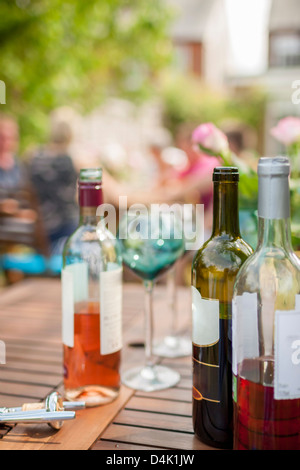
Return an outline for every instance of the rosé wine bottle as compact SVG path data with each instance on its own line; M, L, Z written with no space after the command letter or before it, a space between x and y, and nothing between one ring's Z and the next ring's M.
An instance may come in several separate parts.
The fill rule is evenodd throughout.
M300 263L291 245L290 222L289 160L285 157L265 158L259 159L258 170L259 185L258 204L258 218L259 228L257 248L240 269L234 288L233 309L233 388L234 410L234 448L241 450L300 450Z
M62 334L64 354L64 387L65 399L73 401L84 401L87 406L95 406L107 403L113 400L118 396L120 385L120 366L122 342L122 259L118 242L97 216L97 209L102 203L102 169L82 169L80 173L78 184L78 198L80 209L80 219L79 226L66 242L63 255L62 284Z

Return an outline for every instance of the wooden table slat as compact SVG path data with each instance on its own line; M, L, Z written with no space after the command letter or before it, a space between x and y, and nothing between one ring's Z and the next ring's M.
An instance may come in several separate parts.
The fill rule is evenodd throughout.
M8 382L0 382L0 394L10 394L14 396L24 396L30 398L35 398L36 400L40 400L47 396L53 390L53 386L42 384L32 384L11 382L7 381ZM0 403L0 406L5 406L7 403Z
M140 444L165 449L199 450L212 449L199 441L193 434L165 430L142 428L143 427L114 424L113 422L101 436L101 441L106 440L130 444Z
M193 434L192 421L190 417L173 415L169 414L158 413L146 411L123 409L114 420L114 424L124 424L134 426L138 423L143 423L139 426L143 428L148 428L170 430L179 432L187 432Z
M0 392L1 390L1 383L5 382L13 384L20 384L25 383L29 385L33 385L48 386L52 388L57 379L57 383L61 383L61 374L59 375L57 374L55 380L55 375L51 374L51 375L46 374L42 375L40 374L35 374L26 370L19 370L17 371L13 369L4 369L0 374Z
M191 390L186 389L182 389L178 387L174 387L166 390L161 390L155 391L150 393L152 398L156 398L163 399L169 401L169 400L186 402L189 403L192 401L192 397ZM148 393L147 392L137 391L136 394L137 397L148 397Z
M45 368L45 363L41 362L42 361L36 362L32 362L26 361L26 368L22 358L18 357L10 357L8 362L5 367L5 370L14 370L17 372L21 370L26 370L28 373L39 374L42 376L46 375L59 376L61 379L62 373L62 364L54 363L54 364L47 362ZM4 368L3 366L0 370L0 377Z
M161 450L160 448L135 444L120 443L116 442L106 441L97 441L91 450L96 450L117 451L148 451Z
M185 416L192 416L192 410L191 403L184 402L172 401L158 399L154 399L150 396L151 397L139 397L134 395L126 405L126 409L150 411L158 413L170 414L174 415Z

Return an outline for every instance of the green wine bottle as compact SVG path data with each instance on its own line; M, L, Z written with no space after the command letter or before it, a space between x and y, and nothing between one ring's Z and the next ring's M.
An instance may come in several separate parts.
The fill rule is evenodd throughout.
M214 192L213 205L213 221L212 234L195 255L192 266L192 300L193 322L192 334L193 346L193 419L194 431L201 441L212 446L222 448L233 448L233 432L232 428L233 416L232 387L232 338L231 329L233 288L238 270L253 251L251 247L241 238L239 226L238 201L238 186L239 176L238 169L233 167L216 167L213 173Z

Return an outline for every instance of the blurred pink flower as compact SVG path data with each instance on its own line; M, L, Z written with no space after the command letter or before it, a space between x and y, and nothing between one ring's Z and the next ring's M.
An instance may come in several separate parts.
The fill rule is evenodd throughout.
M300 142L300 118L295 117L287 117L280 120L275 127L270 130L271 135L281 142L286 145L290 145L296 142Z
M229 151L229 147L228 140L225 134L220 130L212 123L203 123L196 128L193 132L192 137L192 143L200 147L205 153L205 149L206 150L215 155L220 155Z

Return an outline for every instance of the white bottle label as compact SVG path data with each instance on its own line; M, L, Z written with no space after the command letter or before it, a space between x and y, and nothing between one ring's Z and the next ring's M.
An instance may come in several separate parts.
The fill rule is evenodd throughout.
M196 288L192 285L192 340L195 345L202 346L207 346L216 343L219 339L219 300L203 299Z
M100 354L104 355L114 353L122 348L122 268L116 264L112 263L108 265L108 270L100 273L99 295L100 299ZM62 288L62 340L65 345L69 347L74 347L74 307L77 302L83 301L87 301L89 297L88 284L88 264L84 262L68 265L63 269L61 274Z
M295 310L291 311L275 311L275 367L274 390L274 396L276 400L285 399L295 399L300 398L300 310Z
M88 267L87 263L84 262L80 263L75 263L64 267L61 273L62 289L62 338L63 344L70 347L74 347L74 305L75 303L88 298Z
M107 271L100 272L100 353L103 355L110 354L120 350L122 347L122 267L116 267L118 268Z
M233 372L236 376L238 372L238 366L244 359L258 357L259 353L257 304L257 293L249 293L245 292L240 296L235 297L232 302L232 364Z

